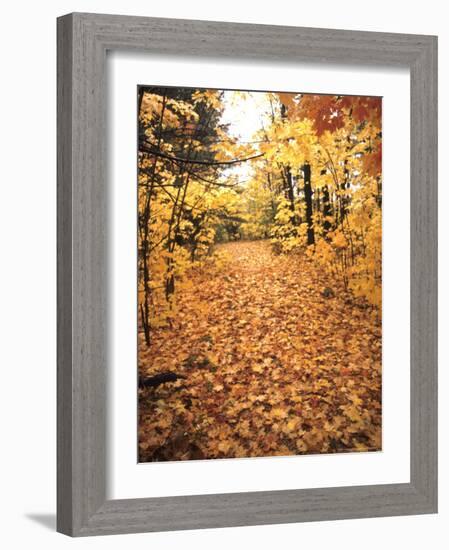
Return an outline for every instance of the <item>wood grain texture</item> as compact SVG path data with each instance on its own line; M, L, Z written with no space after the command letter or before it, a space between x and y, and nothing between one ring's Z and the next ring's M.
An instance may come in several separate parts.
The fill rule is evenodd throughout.
M72 494L72 383L71 378L72 366L72 334L71 330L72 306L71 279L72 275L72 242L71 223L72 215L71 178L72 156L71 152L72 100L72 32L71 17L58 20L57 67L58 72L57 91L58 100L57 117L58 150L57 155L57 316L58 321L57 338L57 467L57 499L58 503L57 530L68 533L71 529L73 492Z
M264 524L426 513L437 512L437 103L437 38L429 36L364 32L87 14L71 14L58 19L58 515L57 531L74 536ZM219 58L249 58L256 61L343 63L410 67L411 74L411 483L352 487L119 500L106 501L106 411L108 294L107 279L108 213L107 209L106 138L106 52L110 49L128 49L151 53Z

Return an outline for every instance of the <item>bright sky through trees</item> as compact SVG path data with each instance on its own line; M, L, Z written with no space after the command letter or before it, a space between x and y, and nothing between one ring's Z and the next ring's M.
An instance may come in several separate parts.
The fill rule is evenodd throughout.
M241 143L245 142L249 143L254 141L254 136L262 127L268 125L270 105L268 94L260 92L224 91L223 96L223 112L221 118L222 123L228 125L230 135L238 139ZM229 173L237 176L242 182L247 181L251 173L252 165L247 163L243 163L236 165L229 169ZM254 149L258 148L257 144L254 144Z

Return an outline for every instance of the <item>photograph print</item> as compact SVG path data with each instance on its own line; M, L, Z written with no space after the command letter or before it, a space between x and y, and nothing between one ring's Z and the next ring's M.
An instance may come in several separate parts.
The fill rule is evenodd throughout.
M277 92L204 89L142 85L137 87L138 172L137 237L138 319L138 462L240 458L382 451L382 101L380 97Z

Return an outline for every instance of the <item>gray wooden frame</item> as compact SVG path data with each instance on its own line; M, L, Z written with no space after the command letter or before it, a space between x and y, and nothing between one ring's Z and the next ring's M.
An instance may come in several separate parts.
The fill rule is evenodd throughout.
M287 27L75 13L58 18L58 482L57 531L74 536L203 528L430 513L437 512L437 37L426 36ZM108 359L107 352L107 216L105 63L107 50L126 50L152 53L289 61L401 66L409 67L411 73L411 483L331 488L117 500L106 500L106 383Z

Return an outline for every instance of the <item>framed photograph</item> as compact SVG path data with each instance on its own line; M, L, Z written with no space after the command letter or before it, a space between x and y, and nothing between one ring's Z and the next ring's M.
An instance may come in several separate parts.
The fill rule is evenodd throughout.
M437 38L430 36L394 34L75 13L58 18L58 532L77 536L431 513L437 512Z

